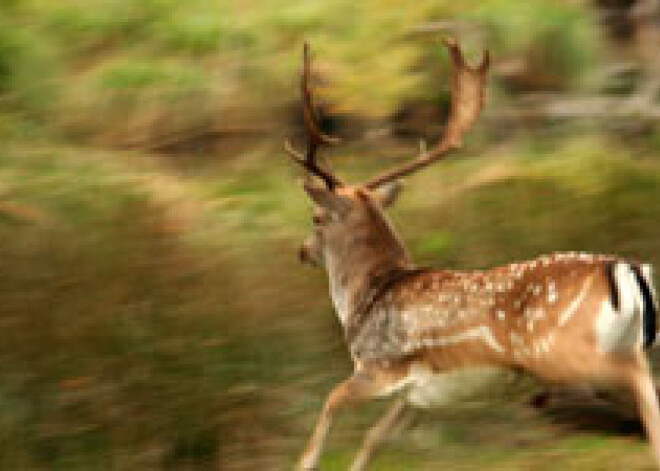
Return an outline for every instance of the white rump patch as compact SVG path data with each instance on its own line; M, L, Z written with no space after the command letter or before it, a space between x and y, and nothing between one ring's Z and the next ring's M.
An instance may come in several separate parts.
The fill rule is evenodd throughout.
M604 301L601 306L597 319L596 328L598 343L602 351L608 352L634 349L640 342L642 337L641 332L641 316L630 313L617 312L609 301Z
M619 307L616 311L609 300L602 303L601 308L596 320L596 332L600 349L606 352L625 350L631 350L639 347L643 337L642 327L643 299L635 277L628 264L624 263L617 263L613 271L615 286L618 293Z

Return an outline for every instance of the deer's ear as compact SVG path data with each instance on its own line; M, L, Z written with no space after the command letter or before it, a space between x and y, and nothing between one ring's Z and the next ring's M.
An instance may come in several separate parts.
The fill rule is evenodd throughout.
M397 200L403 190L404 186L401 180L396 180L382 185L371 191L375 198L383 208L386 208L393 205Z
M341 214L345 213L350 209L351 203L346 197L339 195L325 186L315 182L314 180L308 180L304 182L303 187L308 196L319 206L329 211Z

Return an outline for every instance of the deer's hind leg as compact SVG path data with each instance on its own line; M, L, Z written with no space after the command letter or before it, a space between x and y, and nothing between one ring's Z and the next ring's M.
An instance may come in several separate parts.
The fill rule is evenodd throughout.
M658 398L653 379L647 361L642 352L635 357L635 366L628 378L628 382L636 401L640 416L652 448L657 467L660 469L660 406L658 402Z
M353 405L373 398L385 396L392 393L404 384L407 374L406 370L375 368L363 368L356 371L354 375L336 386L329 395L319 417L315 428L298 465L298 470L313 470L317 469L323 446L331 426L331 422L338 410L349 405Z

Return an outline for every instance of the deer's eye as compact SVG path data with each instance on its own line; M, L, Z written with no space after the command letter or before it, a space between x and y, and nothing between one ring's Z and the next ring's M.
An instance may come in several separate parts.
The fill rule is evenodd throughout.
M312 220L315 225L319 225L323 223L324 221L324 219L319 215L313 215Z

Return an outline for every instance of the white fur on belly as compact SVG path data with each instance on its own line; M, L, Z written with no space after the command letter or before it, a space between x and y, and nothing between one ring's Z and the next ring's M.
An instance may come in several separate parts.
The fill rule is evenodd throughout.
M510 370L496 367L473 367L461 368L440 373L434 373L422 365L414 365L411 370L406 382L408 386L407 398L409 403L415 406L425 408L446 406L456 402L469 400L492 395L494 390L502 389L512 381L514 374Z

